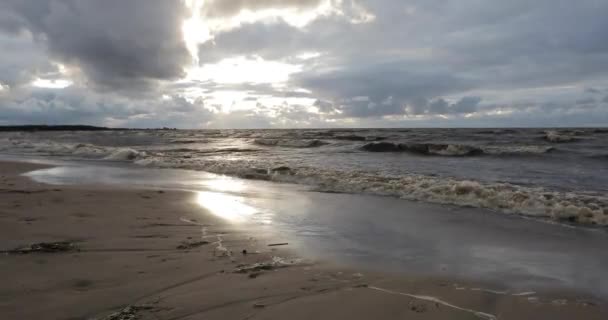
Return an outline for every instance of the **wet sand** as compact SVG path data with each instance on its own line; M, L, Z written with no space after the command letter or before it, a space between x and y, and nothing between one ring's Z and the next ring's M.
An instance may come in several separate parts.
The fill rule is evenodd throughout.
M196 204L193 193L162 190L115 189L99 186L55 186L36 183L19 174L42 167L34 164L0 162L0 248L4 253L0 258L0 271L3 283L0 287L0 319L130 319L132 315L144 319L370 319L605 319L608 314L606 302L570 292L504 292L488 289L496 286L486 283L471 283L456 279L373 273L334 264L330 261L323 262L307 260L285 246L267 246L282 241L226 222L218 217L207 213ZM9 252L17 248L28 248L31 244L66 241L74 246L63 252Z

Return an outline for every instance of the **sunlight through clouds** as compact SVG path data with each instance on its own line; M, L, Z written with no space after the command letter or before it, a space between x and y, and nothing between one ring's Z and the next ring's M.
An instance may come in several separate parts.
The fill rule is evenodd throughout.
M203 4L203 0L187 0L186 4L192 15L182 23L182 32L186 46L192 57L194 65L198 65L198 45L204 43L212 38L212 36L209 29L203 20L200 13Z
M273 84L279 86L283 84L289 79L289 75L301 70L301 66L297 65L293 65L275 61L266 61L260 57L253 57L249 58L242 56L224 59L215 64L206 64L200 67L189 70L186 80L212 81L216 83L225 84L252 83L256 84L265 83Z
M203 127L213 122L216 127L323 126L478 125L491 118L493 125L523 121L527 123L581 125L606 122L608 99L605 46L601 46L607 20L599 13L608 10L608 1L584 0L568 6L551 6L549 2L456 0L435 1L419 0L130 0L108 5L108 0L18 0L2 2L0 15L0 102L6 122L65 120L76 122L152 127L156 125ZM565 19L581 22L574 25L562 24Z
M33 87L45 88L54 89L61 89L66 88L72 85L74 83L73 82L69 80L59 79L52 79L54 80L44 79L39 78L32 82Z

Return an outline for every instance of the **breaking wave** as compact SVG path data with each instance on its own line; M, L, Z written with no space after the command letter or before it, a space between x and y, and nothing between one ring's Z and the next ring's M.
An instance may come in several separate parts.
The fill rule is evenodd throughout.
M139 152L133 149L129 148L120 148L111 152L108 156L104 157L105 160L123 161L130 160L135 160L139 158L142 158L146 156L146 152Z
M498 155L530 155L547 153L556 149L551 146L543 146L525 145L519 146L515 145L499 146L473 146L461 144L446 144L424 143L403 143L381 142L373 142L361 146L361 150L372 152L406 152L425 155L452 156Z
M118 161L129 161L146 157L146 152L142 152L131 148L107 147L90 144L80 143L76 144L72 143L63 143L48 141L42 141L32 142L24 140L4 139L0 145L0 150L19 150L26 154L30 154L56 156L76 156L80 158L91 159L100 159Z
M560 143L573 142L578 140L579 139L575 137L575 133L570 132L553 130L549 130L549 131L544 132L544 139L550 142L556 143Z
M265 157L251 157L227 160L222 157L193 157L169 150L153 151L144 151L131 148L96 146L92 144L76 144L52 142L30 142L22 140L2 139L0 143L0 150L20 150L22 154L73 156L80 158L116 161L129 161L138 165L162 168L175 168L199 170L251 179L255 179L302 184L311 186L320 191L371 194L400 197L404 199L462 206L486 208L502 212L585 224L608 225L608 197L604 194L554 191L540 187L531 187L505 183L485 182L417 174L390 175L357 170L343 170L306 166L294 166L287 163ZM383 142L369 143L365 146L393 151L418 152L424 154L459 156L475 154L538 153L550 152L551 148L538 146L512 146L472 147L464 145L438 144L413 144L405 145ZM229 148L206 150L210 152L232 152L249 149ZM205 150L192 149L192 152L205 152ZM280 139L270 145L280 145ZM309 142L308 147L316 143Z
M361 193L399 197L404 199L462 206L485 208L507 213L585 224L608 225L608 198L604 196L586 195L581 193L552 191L541 188L528 187L505 183L483 183L478 181L464 180L422 175L386 176L357 171L344 171L306 167L291 168L286 166L270 167L258 162L250 161L237 161L197 160L187 161L152 157L136 161L140 165L168 168L178 168L200 170L221 174L236 176L243 178L302 184L313 186L318 191L352 193Z
M168 142L175 144L187 144L202 143L206 143L210 141L207 139L175 139Z
M315 139L309 140L304 140L282 139L255 139L253 142L254 144L264 146L274 146L296 148L311 148L323 146L329 143L319 140Z

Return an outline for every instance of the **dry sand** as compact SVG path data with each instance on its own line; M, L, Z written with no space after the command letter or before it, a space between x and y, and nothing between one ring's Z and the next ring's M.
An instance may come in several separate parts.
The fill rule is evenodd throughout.
M480 287L491 288L490 284L468 283L454 279L436 279L371 273L323 263L297 259L297 252L288 252L288 246L270 247L266 245L282 239L268 239L222 221L195 204L192 193L157 190L117 190L97 186L61 187L35 183L18 174L42 167L34 164L2 162L0 166L0 250L5 251L0 257L0 319L324 319L608 319L606 302L569 293L528 293L483 291ZM9 252L17 248L28 248L33 243L66 241L74 246L63 252Z

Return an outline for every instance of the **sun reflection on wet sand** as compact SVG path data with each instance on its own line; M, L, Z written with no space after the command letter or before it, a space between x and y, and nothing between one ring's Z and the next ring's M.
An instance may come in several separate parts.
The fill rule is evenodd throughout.
M208 210L213 214L232 222L243 222L251 218L251 216L259 212L257 209L244 203L244 198L242 197L225 193L204 191L197 192L196 201L200 206Z
M207 188L215 191L226 192L240 192L245 190L246 186L244 182L240 180L231 177L225 176L218 176L214 178L202 180L199 184Z

